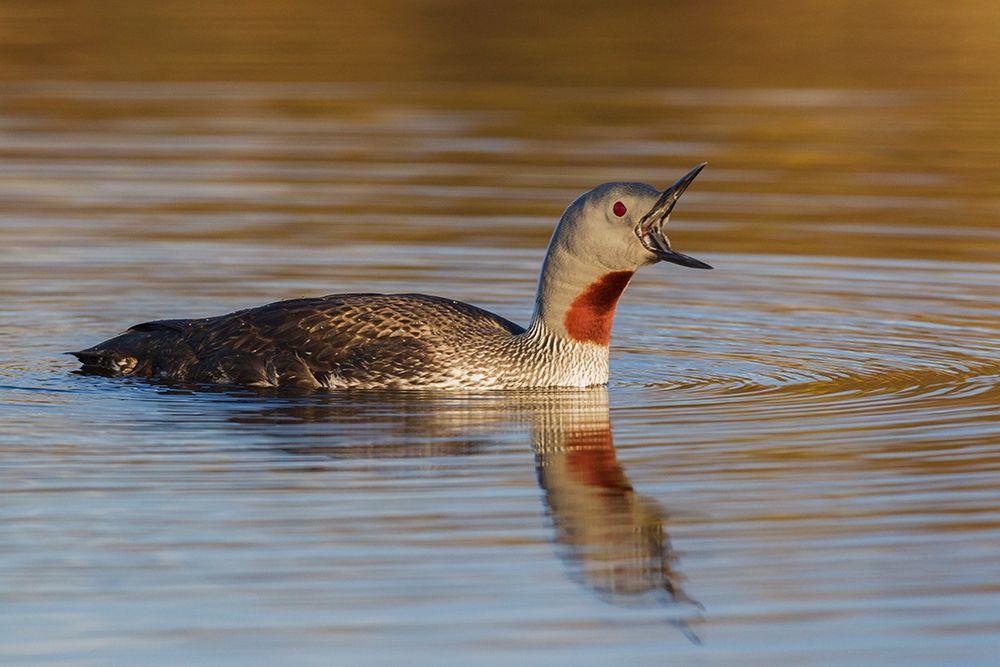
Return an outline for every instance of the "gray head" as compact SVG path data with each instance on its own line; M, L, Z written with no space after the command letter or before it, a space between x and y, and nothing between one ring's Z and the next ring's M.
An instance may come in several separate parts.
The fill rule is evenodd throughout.
M612 270L634 271L638 267L664 261L693 268L712 269L708 264L673 250L663 230L677 201L690 184L707 163L702 163L691 170L663 192L649 185L641 183L605 183L580 196L567 208L560 222L557 238L563 249L578 257L586 257Z

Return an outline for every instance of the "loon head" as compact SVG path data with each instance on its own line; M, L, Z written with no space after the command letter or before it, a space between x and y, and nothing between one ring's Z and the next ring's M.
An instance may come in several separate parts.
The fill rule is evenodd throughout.
M533 323L542 323L547 331L579 342L608 346L617 302L638 268L660 262L668 262L692 268L711 269L708 264L673 250L663 230L677 201L705 165L695 167L664 191L643 183L605 183L578 197L564 212L552 236L540 278Z
M712 269L710 265L672 249L670 242L663 230L673 209L680 197L707 163L702 163L692 169L663 192L645 183L605 183L578 197L563 214L554 241L562 250L605 267L609 270L634 271L639 267L663 261L697 269Z

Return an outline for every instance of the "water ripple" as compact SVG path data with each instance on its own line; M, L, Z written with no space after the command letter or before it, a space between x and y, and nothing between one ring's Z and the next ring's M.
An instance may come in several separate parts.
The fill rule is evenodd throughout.
M997 474L1000 470L1000 276L994 174L999 154L983 100L877 89L671 89L441 86L419 90L367 85L52 82L3 85L0 106L0 287L0 512L5 590L0 647L14 646L14 661L148 662L151 645L168 664L203 655L257 659L309 644L308 658L358 644L394 648L403 662L422 641L461 662L533 640L555 664L576 664L591 644L597 660L671 656L809 665L875 663L891 651L899 665L959 663L997 635ZM627 178L664 184L708 154L713 162L674 216L673 242L718 267L710 273L660 266L639 272L620 305L612 341L612 380L608 391L440 394L258 392L78 376L65 353L152 318L210 315L282 298L350 291L421 291L469 301L525 323L551 222L573 196L599 182ZM704 652L682 655L702 627Z

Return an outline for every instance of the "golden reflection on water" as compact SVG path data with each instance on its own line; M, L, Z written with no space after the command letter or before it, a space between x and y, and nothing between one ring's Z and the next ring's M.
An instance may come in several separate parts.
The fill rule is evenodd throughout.
M499 9L485 3L356 2L204 3L179 0L163 3L9 3L1 7L0 104L9 129L0 143L6 210L75 211L160 218L122 233L152 239L280 239L285 243L461 241L535 246L546 238L550 218L574 195L603 180L639 179L665 185L676 171L707 158L712 165L684 203L685 237L695 250L992 261L1000 254L997 220L1000 187L993 176L1000 153L995 82L1000 78L1000 44L992 37L1000 12L996 2L770 2L739 9L711 3L646 2L518 3ZM223 211L259 217L208 225L173 224L172 216L216 215ZM75 177L78 188L37 168L55 161L93 175L99 185ZM470 231L460 220L489 215L495 220Z
M636 179L662 185L673 181L677 173L706 158L710 164L672 223L688 248L699 251L990 262L1000 255L997 187L990 175L1000 152L1000 144L975 127L982 99L960 107L932 92L816 91L812 94L703 89L680 94L665 88L623 91L599 87L573 91L528 86L495 99L490 84L436 85L413 89L261 84L24 84L7 84L0 105L11 131L0 136L2 212L17 220L30 210L65 228L68 220L92 220L91 227L75 226L72 233L151 241L235 241L303 245L357 243L442 243L542 247L559 212L574 196L604 180ZM311 108L305 115L293 109L302 100Z
M199 80L218 81L496 81L571 85L668 86L838 87L991 86L1000 73L994 30L998 9L990 0L963 0L947 3L894 0L878 2L769 1L737 6L717 1L697 3L640 0L611 4L595 0L550 3L412 2L393 0L320 2L316 0L229 2L77 2L57 0L45 3L9 2L0 9L4 68L1 76L11 79Z

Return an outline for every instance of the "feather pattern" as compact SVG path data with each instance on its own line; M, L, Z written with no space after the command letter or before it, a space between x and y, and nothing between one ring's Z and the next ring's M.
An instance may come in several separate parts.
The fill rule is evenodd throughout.
M558 376L580 376L575 385L601 384L582 377L572 360L558 361L559 340L543 334L540 327L531 332L499 316L460 301L418 294L339 294L316 298L287 300L211 318L153 321L136 325L117 337L75 354L89 371L163 378L184 382L252 385L261 387L342 388L508 388L548 384ZM599 372L600 353L596 359Z

